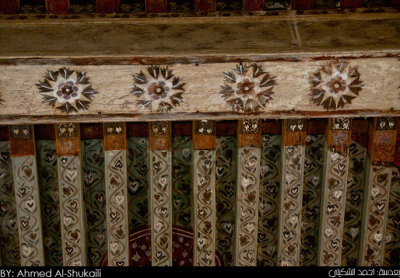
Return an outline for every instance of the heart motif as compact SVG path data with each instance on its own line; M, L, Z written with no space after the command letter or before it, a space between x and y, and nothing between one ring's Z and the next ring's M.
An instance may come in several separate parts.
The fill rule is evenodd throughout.
M6 213L7 209L7 204L1 204L0 207L1 214L4 215Z
M67 248L66 246L66 252L70 255L71 255L73 251L73 247L68 246Z
M289 218L289 221L294 225L298 223L298 217L297 216L293 216Z
M104 202L104 195L100 193L97 193L95 196L95 197L98 203L99 201L100 204Z
M158 179L158 184L161 186L162 190L165 190L167 183L167 179L164 177Z
M118 267L124 266L125 263L122 261L116 261L116 266L120 266Z
M118 243L114 242L112 243L110 243L110 249L115 255L115 253L118 249L119 246Z
M332 241L331 243L331 247L335 249L338 247L338 242L336 241Z
M284 238L287 239L290 237L290 232L286 231L284 231L283 234Z
M25 195L26 191L26 189L24 188L18 188L18 192L23 196Z
M28 220L22 219L20 222L22 227L25 229L28 227L29 223L29 221Z
M77 171L69 170L67 172L66 170L67 177L68 177L70 181L74 181L77 175Z
M157 251L156 254L156 258L158 259L162 258L163 254L161 251Z
M33 253L33 249L29 246L25 244L22 247L22 253L24 257L28 257Z
M121 126L117 126L115 129L118 134L122 132L122 127Z
M70 234L72 238L76 241L79 237L79 230L75 230L74 232L70 232L72 233Z
M385 204L383 203L378 203L377 202L376 207L378 210L379 211L381 212L385 207Z
M78 207L78 204L75 200L70 203L70 207L74 210Z
M161 223L163 222L157 222L154 226L155 230L159 233L163 228L165 226Z
M351 235L353 239L358 235L359 231L359 229L357 228L351 228L350 231Z
M97 237L97 241L98 239L99 243L103 243L105 238L106 237L102 234L98 234Z
M333 197L338 201L339 201L342 195L342 191L338 190L337 190L333 192Z
M246 230L250 233L252 233L254 230L254 224L250 223L248 223L245 227Z
M314 185L315 186L319 185L320 178L317 176L313 176L311 182L312 180L312 182Z
M372 188L371 192L374 198L376 198L380 192L378 188L374 187L375 188Z
M377 242L380 242L381 241L383 236L382 237L382 233L381 235L379 232L375 234L374 237Z
M327 208L327 214L330 214L334 212L335 211L335 207L332 205L328 205Z
M73 218L69 216L65 216L64 219L64 223L67 227L70 226L73 221Z
M207 239L205 238L199 238L198 240L198 244L199 250L202 250L207 243Z
M111 219L114 220L116 219L118 215L116 214L118 213L112 212L110 214Z
M115 162L115 167L117 168L121 168L119 169L123 168L123 164L122 164L121 160L117 160L116 164Z
M26 201L25 204L29 211L32 212L34 211L36 207L35 204L34 200L28 200L30 201Z
M290 189L290 192L293 196L297 196L296 195L298 192L298 187L294 187Z
M327 229L325 230L325 234L328 238L333 234L333 230L331 229Z
M125 200L124 196L118 196L120 195L116 196L116 200L119 205L121 205L124 201Z
M339 164L338 165L338 169L340 172L344 172L342 171L344 170L346 165L341 163Z
M25 176L29 179L32 175L32 169L30 168L28 168L24 170L24 172Z
M224 226L225 231L229 234L232 234L233 230L232 224L230 223L225 223Z
M224 171L224 168L222 167L218 167L217 170L217 174L220 178L221 177Z
M336 161L337 160L339 155L337 154L339 153L332 153L331 156L332 161Z
M133 194L134 193L138 190L139 185L137 181L133 181L135 182L130 182L130 188Z

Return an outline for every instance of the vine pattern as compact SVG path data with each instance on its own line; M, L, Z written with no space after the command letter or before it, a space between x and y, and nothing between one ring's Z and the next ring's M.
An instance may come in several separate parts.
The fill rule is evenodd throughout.
M81 219L83 215L80 196L82 195L79 182L80 178L80 158L77 156L63 156L58 159L61 205L61 211L63 226L62 232L64 253L63 252L64 265L69 266L82 266L86 264L86 258L84 257L83 242L83 219Z
M40 209L38 203L38 187L35 172L36 171L35 160L33 156L27 157L17 157L13 158L13 165L14 181L16 193L17 212L19 223L21 262L21 266L37 266L44 265L43 249L42 234L40 216Z
M152 266L167 266L171 264L172 258L172 223L171 215L172 211L171 206L171 188L170 171L171 155L170 151L164 150L153 150L150 155L151 163L151 183L152 221Z
M109 217L107 220L107 227L108 231L107 235L108 247L108 261L110 266L128 266L129 262L129 241L127 217L127 203L126 180L126 154L125 150L114 150L112 151L107 151L105 159L106 169L107 214Z
M306 150L304 166L304 184L302 206L303 204L302 215L301 242L300 259L300 266L315 266L317 263L317 250L319 226L320 198L321 194L323 170L323 159L324 137L323 135L308 135L306 138Z
M369 266L379 266L383 264L384 250L384 244L386 239L384 234L385 228L385 216L387 209L389 196L391 173L391 167L381 166L372 166L371 174L372 179L369 192L370 192L367 209L365 237L363 244L362 265Z
M278 215L279 193L281 181L280 163L281 159L281 135L263 135L260 180L260 196L259 213L258 236L258 252L257 256L258 262L258 266L276 266L277 258L278 232Z
M98 266L103 255L106 251L106 203L105 196L104 173L104 155L103 140L99 139L91 139L89 140L83 140L83 158L84 164L83 168L84 178L84 193L86 197L85 200L88 231L88 258L90 266Z
M233 264L234 235L235 219L236 180L237 172L237 148L236 137L225 136L223 137L217 137L216 146L216 197L217 217L216 250L221 254L223 266L232 266Z
M321 208L323 215L321 218L322 224L320 234L321 247L320 260L321 265L332 266L336 266L341 264L339 253L339 248L342 248L342 235L345 203L346 199L344 195L347 182L347 171L349 162L347 157L336 152L328 152L327 159L327 166L326 180L327 184L323 198L327 198L323 202L323 207Z
M284 208L280 216L281 217L280 242L279 246L280 252L278 252L278 264L282 266L295 266L299 265L300 242L301 240L300 236L301 228L300 224L301 218L301 206L302 188L304 169L302 166L304 161L304 146L295 145L297 146L286 146L283 148L285 157L283 165L283 175L284 175L282 187L281 202Z
M10 154L10 147L8 141L0 141L0 215L0 246L2 251L1 254L1 262L3 266L20 266L20 254L17 219L14 185L13 180L12 166Z
M257 246L258 224L259 187L260 169L260 149L253 147L241 147L239 150L239 162L240 168L238 176L239 182L237 189L237 213L236 234L236 253L235 258L237 266L255 266L257 263Z
M46 265L57 266L62 266L63 261L62 257L60 217L59 200L59 196L57 168L56 146L55 141L45 140L39 140L37 143L37 154L38 176L40 192L40 198L42 210L43 234L44 250Z
M349 155L350 163L346 196L346 205L344 222L342 258L342 265L351 266L356 266L358 262L358 253L360 245L360 239L362 204L364 188L364 181L366 157L367 152L365 147L353 141L349 148Z
M398 244L400 237L400 175L400 171L398 167L394 166L393 168L392 177L390 188L390 195L386 231L386 240L385 247L384 264L386 266L400 266L400 248Z
M194 204L195 208L195 240L196 250L195 254L196 266L211 266L215 265L215 191L214 186L215 168L214 164L215 158L215 150L196 150L196 155L194 180L195 184L193 186L196 199Z

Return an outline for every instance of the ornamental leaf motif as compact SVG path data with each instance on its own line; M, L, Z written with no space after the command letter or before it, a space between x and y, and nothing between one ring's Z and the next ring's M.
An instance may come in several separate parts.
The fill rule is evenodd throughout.
M229 72L224 72L225 82L220 93L227 103L231 106L232 110L238 112L251 113L259 111L261 109L265 109L266 104L271 100L272 100L273 88L276 84L275 77L264 71L262 67L256 64L248 65L241 63L235 69Z
M137 102L140 106L148 108L152 111L157 108L157 112L168 112L183 102L182 95L185 91L184 87L185 83L178 77L173 74L172 70L167 67L161 67L152 65L147 68L147 73L141 71L137 74L133 74L133 78L135 83L132 88L131 93L139 98Z
M71 112L78 112L78 110L88 110L89 106L93 99L95 94L99 93L93 89L85 72L76 71L63 67L56 71L47 70L47 71L43 81L40 81L36 84L43 98L43 103L48 103L52 106L68 114Z
M351 104L351 101L357 97L363 86L357 66L351 67L347 61L343 60L336 60L322 66L317 72L314 72L309 79L311 86L311 101L319 106L321 105L325 110L336 110L343 107L347 104Z

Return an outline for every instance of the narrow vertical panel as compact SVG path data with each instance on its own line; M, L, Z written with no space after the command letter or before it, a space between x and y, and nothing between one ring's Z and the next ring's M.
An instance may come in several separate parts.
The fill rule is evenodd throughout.
M302 209L301 241L300 262L300 266L315 266L317 262L318 231L319 227L320 202L323 171L323 162L324 136L320 134L316 135L315 134L306 136L306 146L304 168L304 175Z
M18 0L0 0L0 14L17 14L19 13L20 5L20 1Z
M215 165L216 155L215 151L216 137L216 126L215 121L211 121L204 120L193 122L193 133L194 155L193 163L194 167L193 174L194 217L194 241L195 245L194 252L194 266L215 266L216 232L216 199L215 176Z
M60 220L59 199L59 190L57 168L56 145L55 140L36 140L37 148L37 159L39 183L42 212L43 234L45 257L46 266L62 266L63 261L62 257L61 236ZM53 134L54 136L54 130L52 130Z
M282 127L282 178L280 194L279 232L278 251L278 265L283 266L298 266L300 261L301 229L301 216L302 204L303 186L304 168L306 131L305 120L298 119L292 120L284 120Z
M167 12L168 9L167 0L145 0L145 8L146 12L151 13L160 13Z
M261 129L259 120L240 120L238 130L238 172L237 176L238 182L236 196L236 212L235 235L235 266L256 266L257 262L257 247L258 225L259 192L260 174L261 142Z
M388 213L386 229L386 241L385 245L384 266L400 266L400 207L400 169L397 167L393 167L389 201Z
M194 0L194 7L196 12L212 12L216 10L216 0Z
M216 196L217 218L217 249L222 258L221 266L233 266L234 250L234 237L235 215L235 207L237 164L237 141L236 137L230 136L218 136L216 144L216 184L217 192Z
M365 196L363 211L361 242L359 261L361 266L379 266L383 265L385 243L386 237L386 227L392 171L392 165L394 158L396 139L396 118L376 118L371 122L370 129L370 135L368 147L368 159L366 179Z
M243 0L243 9L249 11L253 11L264 10L265 2L265 0Z
M171 122L151 122L149 125L150 130L149 135L150 159L150 192L151 214L151 226L152 266L172 266L172 200L171 167L172 163L171 154Z
M87 266L86 222L83 192L83 183L81 166L80 145L80 133L79 124L73 123L56 124L56 145L58 160L58 170L59 190L62 239L63 255L63 262L64 266Z
M107 228L108 266L129 266L129 235L128 212L127 175L126 146L126 128L124 123L104 123L104 130L105 166L105 181L107 212Z
M347 180L349 167L349 146L351 142L351 120L348 118L334 118L328 120L328 126L326 130L326 138L324 154L324 162L325 160L323 183L321 197L321 204L318 252L317 264L321 266L341 266L342 239L345 209Z
M96 0L96 9L97 13L114 13L118 12L120 3L120 0Z
M342 263L343 266L355 266L358 264L358 260L360 244L361 226L362 206L362 202L364 194L365 174L366 158L367 152L366 147L353 141L349 148L349 166L348 181L346 193L346 201L343 236ZM368 134L364 134L364 136L368 136Z
M49 14L65 14L69 13L70 7L70 1L68 0L46 0L46 12Z
M309 10L313 9L314 4L314 0L295 0L291 2L292 8L292 9L299 10Z
M107 250L106 238L106 198L105 194L104 159L104 145L102 139L86 139L82 141L82 153L83 167L85 204L87 220L87 229L88 239L87 243L88 247L88 266L99 266L100 262ZM82 140L84 137L84 133L89 129L85 126L82 130Z
M13 180L12 163L10 153L10 146L8 141L0 141L0 244L2 252L1 253L1 266L21 266L18 232L15 191L13 184ZM1 132L7 133L6 130Z
M278 237L279 195L281 184L281 135L268 134L263 135L260 180L260 196L259 213L258 236L258 252L257 256L258 262L258 266L277 266Z
M40 206L39 191L35 153L34 137L33 132L33 127L28 125L23 125L19 126L10 126L10 147L13 167L14 187L16 196L17 214L19 226L19 238L21 258L21 266L41 266L45 265L43 246L42 226Z

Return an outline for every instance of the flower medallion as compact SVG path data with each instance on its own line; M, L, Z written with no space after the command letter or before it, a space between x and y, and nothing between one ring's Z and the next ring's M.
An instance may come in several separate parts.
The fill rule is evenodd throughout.
M240 63L236 68L230 72L224 72L225 79L225 83L220 92L227 103L231 106L233 111L248 113L256 112L261 109L265 109L266 103L272 100L273 88L276 84L275 77L264 71L261 66L254 64L250 66Z
M86 74L79 71L75 71L64 67L56 71L48 70L45 77L44 81L40 81L36 84L38 87L43 97L43 102L51 105L67 113L76 112L79 110L87 110L94 97L98 92L93 89Z
M137 103L142 106L150 109L150 112L157 108L157 112L169 112L176 106L183 102L182 95L185 91L184 87L185 83L183 83L181 78L175 76L168 67L161 68L153 65L147 68L147 74L143 73L141 70L139 74L134 74L133 76L135 83L131 93L140 98Z
M360 79L360 74L357 67L353 67L349 66L349 63L343 60L337 60L321 67L320 70L312 74L310 78L311 88L311 99L315 104L323 106L326 110L335 110L343 107L347 104L351 104L351 101L358 96L362 88L362 82Z

